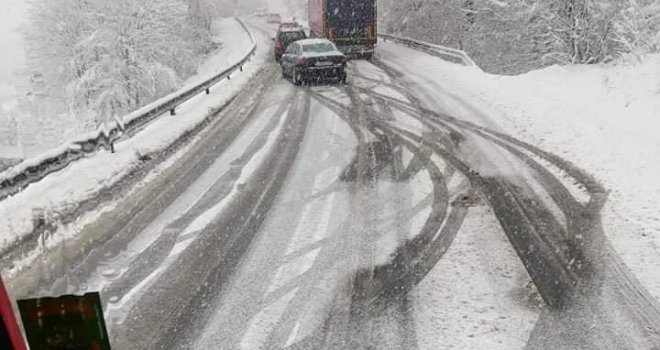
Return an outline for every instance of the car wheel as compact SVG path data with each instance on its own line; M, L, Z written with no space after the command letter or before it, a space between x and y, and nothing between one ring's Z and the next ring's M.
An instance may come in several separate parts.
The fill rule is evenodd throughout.
M347 82L347 75L345 71L341 71L338 75L339 81L342 84L346 84Z
M298 69L296 68L294 68L292 74L292 80L294 84L294 85L298 86L302 85L302 76Z

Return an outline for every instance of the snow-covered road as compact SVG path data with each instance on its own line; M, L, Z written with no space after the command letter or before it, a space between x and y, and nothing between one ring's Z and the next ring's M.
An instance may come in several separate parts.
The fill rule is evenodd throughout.
M164 166L145 176L138 186L78 233L82 237L101 237L89 248L66 247L58 253L71 264L39 275L13 275L12 285L36 285L16 297L101 291L113 345L117 349L367 349L575 349L650 349L659 344L660 316L658 305L628 270L608 242L599 217L607 192L588 174L567 161L502 133L496 120L453 91L432 68L409 65L429 59L427 54L386 42L373 62L351 61L348 85L342 86L319 85L297 88L280 77L279 67L270 60L244 90L193 141ZM265 57L274 28L255 21L249 22Z

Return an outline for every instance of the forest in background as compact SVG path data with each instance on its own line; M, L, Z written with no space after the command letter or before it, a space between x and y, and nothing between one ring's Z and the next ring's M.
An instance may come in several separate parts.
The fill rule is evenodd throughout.
M78 132L93 129L115 117L121 116L177 89L185 79L194 73L200 61L218 45L211 38L211 21L220 0L40 0L31 2L28 8L28 20L23 31L27 55L26 68L30 75L28 89L33 101L31 108L36 114L46 114L49 119L73 119Z
M635 61L647 53L657 52L660 47L660 0L379 0L381 31L431 42L465 50L485 71L501 74L516 74L554 64L592 64L622 59Z

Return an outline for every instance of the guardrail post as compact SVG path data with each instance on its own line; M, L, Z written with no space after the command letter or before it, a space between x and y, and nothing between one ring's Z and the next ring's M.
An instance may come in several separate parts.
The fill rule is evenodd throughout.
M170 109L170 115L172 116L176 115L175 108L171 108L173 109Z
M206 90L205 91L207 95L210 94L210 88L206 88Z
M242 64L239 68L239 71L242 72L243 72L243 68Z
M110 143L110 147L111 153L113 153L114 155L115 151L114 141L111 141Z
M227 78L227 80L231 80L231 75L228 75Z

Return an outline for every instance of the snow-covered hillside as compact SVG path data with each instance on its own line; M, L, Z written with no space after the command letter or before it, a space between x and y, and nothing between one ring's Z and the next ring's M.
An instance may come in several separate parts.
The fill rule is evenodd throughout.
M90 158L77 162L68 168L32 185L17 195L0 202L0 251L20 240L33 230L33 213L42 211L49 215L57 216L70 211L82 202L98 195L101 191L114 185L141 165L140 155L166 150L184 134L202 123L212 110L224 104L239 92L261 67L268 51L263 47L259 52L259 59L246 66L244 73L238 75L230 81L223 81L212 87L210 96L202 94L179 106L176 118L159 118L135 136L117 144L116 154L103 151ZM190 78L185 84L193 84L209 78L238 62L249 52L253 44L248 35L238 21L232 18L217 20L214 25L215 32L227 37L222 46L199 67L200 73ZM53 244L58 244L64 237L54 237Z
M490 75L474 69L443 62L431 57L410 63L404 51L390 49L390 44L382 44L381 54L400 55L400 62L415 66L416 74L408 79L418 84L430 84L430 80L438 82L438 88L452 86L452 91L438 90L438 97L447 107L448 113L503 131L562 157L577 164L600 180L610 192L609 199L603 211L603 227L627 264L650 290L656 298L660 298L660 183L660 164L656 161L660 146L660 55L649 55L637 64L555 66L516 76ZM423 81L419 77L429 77Z
M660 298L660 180L660 165L657 161L660 148L660 54L648 57L639 65L552 67L515 77L486 76L472 81L473 86L483 98L502 111L509 132L572 161L594 174L611 191L608 204L604 209L603 225L617 249L656 297Z

